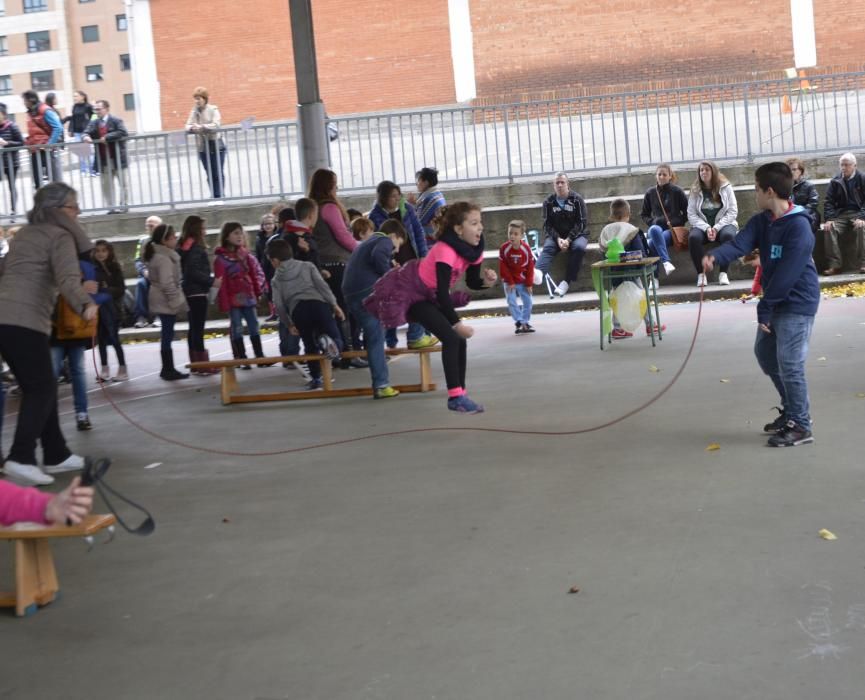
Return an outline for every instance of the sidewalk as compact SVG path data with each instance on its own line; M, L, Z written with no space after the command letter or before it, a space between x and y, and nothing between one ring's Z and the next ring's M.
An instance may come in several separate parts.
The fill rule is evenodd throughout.
M533 314L562 312L598 308L598 298L594 291L569 293L563 298L550 299L546 294L535 293L534 298ZM472 301L467 308L459 310L462 318L472 318L509 315L507 305L503 296L498 298ZM662 281L659 291L659 303L666 304L700 301L700 289L693 285L678 285L664 286ZM751 280L733 280L729 286L709 285L704 290L704 299L712 301L727 299L737 299L751 291ZM121 340L129 341L158 341L161 334L158 325L141 329L131 328L120 329ZM863 275L851 273L820 278L821 288L825 289L863 280ZM228 334L229 320L225 318L208 321L206 325L206 334ZM178 322L175 327L175 337L185 337L188 327L187 322ZM275 330L279 324L261 320L261 328Z

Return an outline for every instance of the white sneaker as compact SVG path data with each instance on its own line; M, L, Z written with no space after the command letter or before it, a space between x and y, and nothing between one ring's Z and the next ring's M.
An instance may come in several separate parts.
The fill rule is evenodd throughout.
M697 286L699 287L703 287L707 285L707 281L706 276L704 273L699 273L701 274L698 274L697 282Z
M674 265L669 261L665 261L664 263L663 261L663 268L665 272L666 275L670 275L676 269Z
M719 275L718 281L719 285L730 285L730 281L726 272L720 272Z
M304 379L308 381L311 379L311 375L309 373L308 369L305 364L302 364L298 362L293 362L294 368L301 374Z
M59 464L52 465L44 464L44 470L49 474L55 474L70 471L81 470L84 466L84 458L75 454L71 454L68 458Z
M554 293L558 296L563 296L567 293L569 289L569 285L567 281L563 281L555 288Z
M3 467L8 480L22 486L48 485L54 483L54 478L45 473L36 465L22 464L8 459Z

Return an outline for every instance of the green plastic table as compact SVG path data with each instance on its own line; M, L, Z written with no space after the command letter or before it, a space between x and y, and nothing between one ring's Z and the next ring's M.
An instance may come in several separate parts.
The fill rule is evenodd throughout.
M613 280L641 278L646 296L649 334L654 348L656 344L656 329L658 340L662 340L661 327L653 268L660 259L656 257L646 257L639 260L619 262L598 261L591 266L593 283L600 300L600 348L604 351L604 340L606 335L607 344L611 344L612 316L608 296L612 289Z

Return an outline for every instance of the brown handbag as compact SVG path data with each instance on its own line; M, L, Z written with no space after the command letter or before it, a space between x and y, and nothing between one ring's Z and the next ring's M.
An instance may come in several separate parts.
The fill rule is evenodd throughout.
M60 296L57 303L55 321L55 335L58 340L83 340L92 338L97 332L98 316L88 322L70 306L64 297Z
M689 231L687 227L683 226L672 226L664 206L663 201L659 190L656 186L656 191L662 211L666 220L667 226L671 233L673 244L676 249L681 250L688 250L688 245Z

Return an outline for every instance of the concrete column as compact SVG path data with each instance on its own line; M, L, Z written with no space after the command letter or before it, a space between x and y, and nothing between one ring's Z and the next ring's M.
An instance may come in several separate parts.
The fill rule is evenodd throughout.
M469 0L448 0L449 23L453 71L456 101L462 102L474 99L476 95L476 87L475 68L473 54L473 38Z
M124 0L127 19L127 29L134 95L135 99L136 131L140 133L158 131L162 130L160 89L157 73L150 6L149 0Z
M298 119L303 171L303 176L306 182L316 169L329 167L329 157L328 142L325 125L325 109L320 97L318 81L311 0L289 0L289 4L298 101Z
M813 0L790 0L791 11L795 68L801 68L817 66L815 28Z

